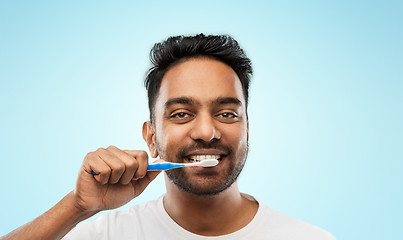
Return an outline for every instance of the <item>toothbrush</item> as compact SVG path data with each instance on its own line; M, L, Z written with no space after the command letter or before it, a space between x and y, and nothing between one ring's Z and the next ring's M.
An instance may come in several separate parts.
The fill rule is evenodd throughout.
M147 170L150 171L158 171L167 170L175 168L188 167L194 166L211 167L215 166L220 162L216 159L205 159L199 162L187 163L178 163L166 162L150 163Z
M207 167L211 167L215 166L220 162L216 159L205 159L199 162L187 163L178 163L166 162L150 163L148 166L147 172L148 171L158 171L167 170L175 168L187 167L198 166ZM93 171L92 172L93 175L99 175Z

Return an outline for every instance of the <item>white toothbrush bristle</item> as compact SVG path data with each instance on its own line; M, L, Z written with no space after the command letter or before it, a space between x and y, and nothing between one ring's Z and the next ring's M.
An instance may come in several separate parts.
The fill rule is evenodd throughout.
M206 159L201 161L199 166L207 167L211 167L215 166L220 162L216 159Z

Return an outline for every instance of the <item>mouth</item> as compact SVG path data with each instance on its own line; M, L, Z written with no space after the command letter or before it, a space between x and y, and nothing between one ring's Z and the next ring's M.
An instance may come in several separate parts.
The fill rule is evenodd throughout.
M186 160L190 162L200 162L207 159L215 159L219 161L221 161L223 156L221 155L209 155L196 154L192 155L186 156Z

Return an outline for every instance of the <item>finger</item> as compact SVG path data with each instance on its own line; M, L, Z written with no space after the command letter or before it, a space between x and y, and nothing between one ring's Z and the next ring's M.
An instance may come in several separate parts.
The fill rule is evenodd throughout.
M148 154L144 151L138 151L140 152L136 155L136 159L138 163L138 168L133 178L135 179L139 179L145 177L146 173L147 175L148 161Z
M117 183L120 179L125 170L125 165L122 160L121 160L111 152L108 150L101 148L96 151L96 152L101 159L108 165L111 170L111 173L109 179L109 183L113 184Z
M120 179L119 182L123 184L128 184L133 178L139 166L138 160L133 156L124 151L123 151L118 148L114 146L111 146L107 148L110 151L118 157L125 165L125 170ZM146 157L148 158L148 156L146 153Z
M84 160L83 167L84 171L89 174L92 174L94 171L97 175L94 176L95 180L102 184L106 184L109 180L110 174L111 174L111 170L109 166L94 152L89 152L86 156Z
M134 181L135 180L142 178L147 174L148 160L148 155L146 151L138 150L125 150L124 152L132 156L137 160L138 164L138 168L133 177Z

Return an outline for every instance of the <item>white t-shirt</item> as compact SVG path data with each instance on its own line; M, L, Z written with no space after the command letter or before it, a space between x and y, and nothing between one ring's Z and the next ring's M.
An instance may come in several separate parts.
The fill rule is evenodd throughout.
M120 211L108 212L102 215L95 221L82 223L69 232L63 239L66 240L86 240L90 239L103 240L112 239L123 240L127 239L134 240L156 240L163 239L186 240L192 239L197 240L234 239L245 239L249 240L258 239L285 240L334 240L335 238L329 233L317 227L285 215L270 208L258 201L259 205L258 211L250 223L243 228L230 234L214 237L201 236L188 231L177 224L166 212L163 205L163 196L155 200L133 206L124 211Z

